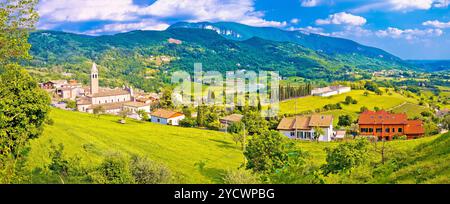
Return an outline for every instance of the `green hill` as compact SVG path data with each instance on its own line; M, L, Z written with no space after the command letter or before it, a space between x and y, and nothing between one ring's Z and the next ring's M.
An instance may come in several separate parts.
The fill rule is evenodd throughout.
M358 104L348 104L350 105L341 104L342 110L335 110L324 112L324 114L331 114L335 116L335 125L338 123L337 119L339 115L346 114L351 115L355 119L356 119L361 107L365 106L366 107L373 110L374 107L387 110L394 108L398 112L405 112L409 113L411 110L406 107L402 106L404 103L417 104L417 99L413 98L408 98L392 91L392 95L384 94L380 96L372 92L367 96L364 95L365 90L353 90L353 91L343 94L328 97L310 96L289 100L284 101L280 103L280 110L281 114L296 114L308 111L314 111L322 108L326 105L340 103L344 102L346 97L349 96L358 101ZM416 110L418 109L414 109L414 115ZM414 107L421 107L417 105Z
M243 161L243 156L239 146L234 143L229 135L214 131L166 126L129 120L126 125L118 124L118 118L114 116L102 116L98 118L93 115L75 112L71 112L53 109L50 116L54 121L54 125L46 126L43 134L39 139L32 141L30 156L27 166L30 170L36 167L43 167L49 163L48 153L51 139L55 145L61 143L65 146L65 152L67 157L80 156L82 165L91 165L100 163L105 154L116 152L127 154L135 154L147 156L154 161L161 162L169 167L176 176L175 182L184 183L219 183L223 173L229 169L237 169ZM206 161L204 171L200 172L193 164L200 161Z
M65 147L64 154L68 157L77 156L81 158L81 165L88 167L98 165L103 159L105 154L117 152L127 155L136 154L146 156L153 160L167 165L173 173L175 183L221 183L222 174L227 170L237 168L242 164L243 158L239 145L235 145L230 136L220 132L204 130L166 126L130 120L124 125L118 123L118 116L102 116L98 118L93 115L54 109L51 114L55 124L45 126L44 134L31 142L31 149L26 165L27 169L31 170L49 165L50 160L48 154L50 149L51 141L55 144L63 143ZM450 147L450 132L441 136L428 137L415 140L387 142L388 148L387 157L392 161L383 165L379 164L381 157L375 153L369 157L374 164L378 163L378 170L374 170L372 183L450 183ZM311 154L314 163L318 165L325 164L326 153L324 149L328 147L334 147L340 143L333 142L329 143L303 142L298 141L297 146ZM34 175L33 183L51 183L59 181L51 178L44 178ZM205 162L204 170L200 171L194 164L201 161ZM386 174L379 175L379 169L383 169Z
M103 85L120 86L127 82L132 84L136 87L149 91L156 88L156 84L170 81L167 74L159 74L178 70L193 71L193 63L201 62L205 71L211 70L223 72L237 69L256 70L277 70L283 77L297 76L312 80L332 81L337 80L352 80L356 78L348 73L357 70L407 69L408 65L399 59L380 50L363 46L347 40L307 35L302 34L303 37L314 38L309 40L304 44L292 41L273 40L262 35L255 35L244 40L234 40L225 38L213 30L185 28L171 28L165 31L135 31L113 35L99 36L91 36L53 31L39 31L31 34L29 40L32 47L30 51L34 58L28 65L33 71L34 76L42 79L63 78L62 73L72 73L71 77L87 83L87 74L92 61L96 61L103 73ZM154 58L161 56L169 57L170 61L163 63L156 63ZM169 42L170 38L180 40L181 44ZM324 51L323 47L329 47L333 52ZM146 82L149 77L153 79L152 83ZM312 41L320 47L311 46Z

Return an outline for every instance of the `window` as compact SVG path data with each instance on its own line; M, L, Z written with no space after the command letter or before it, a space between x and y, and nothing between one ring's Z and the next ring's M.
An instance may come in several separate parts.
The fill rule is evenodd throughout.
M392 132L395 133L395 128L392 128Z
M373 128L369 128L369 133L373 133Z
M158 117L157 122L160 123L160 119Z
M382 128L377 128L376 131L376 133L381 133L382 132Z
M390 128L386 128L385 131L387 133L389 133L390 132Z
M402 128L398 128L398 132L401 133L403 132Z
M294 132L290 132L290 136L292 137L296 134Z

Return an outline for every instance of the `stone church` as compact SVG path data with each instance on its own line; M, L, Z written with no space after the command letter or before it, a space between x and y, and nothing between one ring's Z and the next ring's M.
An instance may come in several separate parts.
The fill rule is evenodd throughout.
M150 113L150 108L148 104L140 103L135 102L133 90L131 87L115 88L115 89L99 87L99 72L95 63L93 63L90 76L90 85L89 89L84 96L79 98L77 101L77 107L78 111L83 112L93 113L93 111L96 107L101 106L105 113L116 114L121 111L125 107L131 107L137 109L143 109Z

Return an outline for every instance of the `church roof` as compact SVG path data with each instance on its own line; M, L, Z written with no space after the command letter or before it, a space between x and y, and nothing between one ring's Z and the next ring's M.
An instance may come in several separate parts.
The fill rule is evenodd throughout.
M99 92L92 95L93 98L100 97L116 96L123 95L128 95L131 93L127 90L121 89L100 89Z
M98 70L95 61L92 66L91 71L93 73L98 73Z

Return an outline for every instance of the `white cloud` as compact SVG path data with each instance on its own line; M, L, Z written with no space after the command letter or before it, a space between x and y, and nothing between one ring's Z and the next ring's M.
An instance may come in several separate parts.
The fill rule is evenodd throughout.
M133 4L133 0L122 0L118 1L104 0L94 0L96 1L88 0L41 0L38 6L38 10L41 18L51 22L78 22L94 20L102 20L123 21L136 19L136 16L133 15L139 8Z
M367 4L352 10L352 12L357 13L365 12L373 10L399 11L403 12L407 12L415 10L428 10L434 7L437 8L445 8L449 6L450 0L381 0L383 1L378 1L374 3Z
M304 7L314 7L319 5L320 1L321 0L302 0L301 2L301 6Z
M433 0L390 0L389 2L392 6L392 10L399 10L403 11L408 10L427 10L431 8L433 3Z
M378 37L388 37L396 39L401 38L408 39L406 40L411 40L416 39L422 37L437 37L442 35L443 31L440 29L423 29L425 30L417 29L406 29L404 30L396 28L390 27L385 30L380 30L375 33Z
M347 26L341 31L333 32L329 35L336 37L362 37L366 38L373 35L373 31L359 27L351 26Z
M423 23L422 24L422 25L427 26L431 26L437 28L445 29L446 28L450 28L450 21L448 22L441 22L437 20L433 20L435 21L427 21Z
M133 28L138 29L157 28L158 30L164 27L167 19L178 19L189 22L212 21L229 21L241 23L253 26L285 27L287 22L272 21L264 19L264 13L260 11L256 11L254 7L254 0L205 0L201 1L193 0L158 0L148 6L138 6L131 0L41 0L38 6L38 10L41 18L38 28L43 28L50 29L65 23L72 22L106 21L111 23L94 30L96 32L103 30L120 32L120 28L124 28L124 31ZM143 19L151 19L150 23L141 21Z
M163 30L167 29L170 25L162 22L155 21L148 19L146 19L138 22L122 23L113 23L104 25L100 28L84 32L84 34L93 35L97 35L107 33L115 33L126 32L136 30Z
M192 0L159 0L151 5L141 10L139 13L145 15L149 15L163 18L168 17L186 17L188 21L194 22L205 21L232 21L254 26L264 26L283 27L287 25L287 22L269 21L263 19L265 13L255 10L253 0L228 0L224 1L218 0L206 0L202 1Z
M329 16L327 19L320 19L316 20L316 24L319 25L325 25L330 24L341 25L363 26L362 25L366 24L367 20L363 17L354 15L344 12L339 12L341 13L338 13L330 15Z
M296 18L292 18L294 19L291 19L290 23L293 24L298 24L300 21L300 19Z

